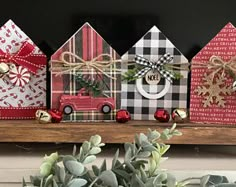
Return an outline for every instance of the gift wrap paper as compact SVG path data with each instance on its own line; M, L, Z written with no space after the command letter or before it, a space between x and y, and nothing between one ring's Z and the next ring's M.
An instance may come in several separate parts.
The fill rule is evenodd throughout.
M136 81L127 82L123 81L122 84L121 108L126 109L129 111L133 120L154 120L154 114L157 109L160 108L168 110L171 113L173 109L178 108L186 108L187 100L187 79L188 73L185 71L179 71L183 76L183 78L179 80L173 80L173 84L171 84L169 91L162 97L158 99L149 99L144 97L137 89L136 85ZM127 65L130 63L134 63L134 59L135 55L143 57L153 62L157 61L158 59L166 53L170 53L174 57L173 62L176 63L184 63L189 62L181 53L166 37L155 25L127 52L122 56L122 67L123 73L130 69L134 69L134 66ZM146 93L153 94L160 93L163 89L165 85L165 79L161 78L160 82L156 85L150 85L146 82L144 77L142 80L142 86Z
M46 66L44 66L35 74L30 73L31 77L29 83L24 86L14 86L10 81L8 76L3 77L5 78L0 78L0 119L29 119L34 118L36 109L42 109L46 108ZM8 22L3 25L0 29L0 49L4 52L9 54L13 54L18 52L21 47L23 43L27 41L35 46L34 54L38 54L42 55L43 54L39 49L32 41L20 28L15 25L13 21L9 20ZM45 57L45 63L46 61L46 55ZM37 63L38 62L32 62Z
M194 90L199 86L203 85L202 79L205 72L206 74L206 68L192 68L191 81L191 87L190 110L190 121L198 123L203 123L236 124L236 95L234 91L231 95L224 96L224 100L226 101L225 107L219 107L215 104L213 104L210 107L204 108L202 102L203 97L196 94ZM204 63L208 63L211 56L217 56L226 62L231 60L230 59L236 56L236 30L234 26L230 23L229 23L199 52L192 60L192 65L199 62ZM227 75L227 80L225 84L232 87L233 81L231 77Z
M116 52L87 22L61 47L52 55L51 59L52 61L51 66L52 68L57 65L55 60L60 60L60 56L63 52L67 51L75 54L80 57L85 61L89 61L93 59L102 54L110 54L115 61L120 58ZM74 122L79 121L85 122L94 121L111 121L115 120L115 116L116 112L120 107L121 83L121 75L120 71L116 71L116 69L120 69L120 62L114 63L106 73L116 78L115 80L109 78L104 75L100 74L102 78L105 82L108 87L104 87L103 93L110 97L114 98L116 106L115 110L108 114L104 114L99 111L94 110L92 111L73 111L73 113L69 115L64 115L63 120L66 121L70 121ZM79 74L85 75L89 73L94 75L98 72L95 72L92 68L89 72L84 70L73 70L64 74L60 76L56 76L56 73L52 71L51 74L51 108L59 108L59 100L61 95L65 94L72 95L77 95L79 90L82 88L78 81L76 81L74 74L78 73ZM73 58L68 57L67 61L75 62Z

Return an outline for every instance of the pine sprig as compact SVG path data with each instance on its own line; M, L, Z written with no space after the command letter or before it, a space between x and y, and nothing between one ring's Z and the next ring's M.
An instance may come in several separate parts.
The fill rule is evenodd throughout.
M92 92L94 97L96 97L100 95L101 95L102 92L100 82L94 81L89 79L82 75L76 75L76 81L78 81L81 86L82 87L86 89L87 91L91 91Z
M122 81L125 81L130 82L135 80L139 78L134 76L137 74L135 73L137 73L141 70L138 68L133 68L135 69L130 69L122 75Z

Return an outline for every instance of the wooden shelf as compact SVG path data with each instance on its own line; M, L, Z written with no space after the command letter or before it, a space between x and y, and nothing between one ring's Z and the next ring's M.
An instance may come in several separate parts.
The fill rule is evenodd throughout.
M101 135L104 143L122 143L132 141L135 133L146 132L148 128L155 129L160 131L167 127L171 127L171 123L158 123L155 121L132 121L126 124L112 123L70 123L48 124L39 124L34 120L2 120L0 123L0 142L49 142L78 143L88 139L92 135L97 134ZM186 123L184 124L178 124L177 128L183 133L184 136L176 137L165 143L174 144L197 144L220 145L236 145L236 127L223 125L206 125L200 124Z

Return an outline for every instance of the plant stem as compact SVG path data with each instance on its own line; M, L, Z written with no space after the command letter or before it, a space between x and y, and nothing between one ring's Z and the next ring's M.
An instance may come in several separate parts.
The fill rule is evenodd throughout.
M93 187L93 186L97 181L99 178L100 177L96 177L94 180L88 187Z

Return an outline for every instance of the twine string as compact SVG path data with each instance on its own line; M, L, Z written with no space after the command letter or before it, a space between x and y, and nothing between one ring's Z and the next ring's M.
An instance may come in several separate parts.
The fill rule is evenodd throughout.
M210 73L214 79L215 75L221 71L222 71L221 76L223 77L227 71L234 72L232 73L236 74L236 57L231 58L229 61L225 61L219 57L214 55L210 58L209 63L197 62L193 64L192 65L192 69L195 68L206 68L212 72Z
M69 52L65 51L67 52L63 52L60 57L60 60L51 60L51 62L57 62L59 66L53 67L49 70L52 71L58 71L55 76L57 76L65 74L74 70L83 69L81 70L86 70L91 71L89 70L94 69L111 79L115 79L117 78L110 75L106 72L105 71L111 67L113 65L118 62L121 62L121 60L114 60L112 56L109 54L105 53L101 54L89 61L87 61L83 59L77 55L73 53ZM71 62L67 60L66 61L66 56L70 56L68 57L71 58L75 59L75 62ZM108 58L108 60L98 60L101 58Z

